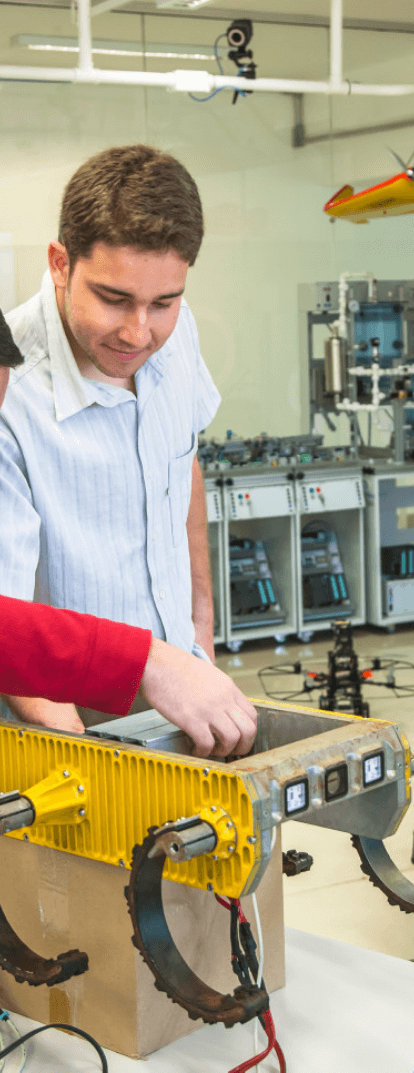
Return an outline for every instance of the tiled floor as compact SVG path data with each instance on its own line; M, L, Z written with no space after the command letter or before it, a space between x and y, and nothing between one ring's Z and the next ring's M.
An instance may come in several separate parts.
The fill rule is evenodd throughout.
M282 830L283 848L309 852L315 860L311 871L291 878L284 877L285 894L284 899L285 923L290 926L403 958L414 959L414 914L408 915L389 905L384 895L370 883L360 870L358 856L346 834L292 822L285 823ZM254 643L246 642L236 657L222 646L217 651L217 665L232 677L246 695L257 698L265 696L256 672L263 667L300 658L309 670L325 669L324 655L332 645L332 635L326 633L315 635L307 645L294 639L287 643L285 654L275 654L276 641L268 640ZM370 665L369 657L389 655L414 662L414 630L397 628L395 634L364 628L354 630L354 641L361 669ZM394 720L405 731L414 752L414 697L397 700L391 690L367 685L363 693L370 704L370 716ZM387 840L387 850L401 869L414 884L414 866L411 862L414 824L414 803L412 803L397 833ZM414 684L414 670L396 672L397 683ZM289 690L296 681L300 689L301 678L287 677L276 681L275 686ZM318 706L318 690L311 701L308 695L292 699L291 703ZM375 678L386 677L386 673L378 672ZM269 688L275 680L266 678Z

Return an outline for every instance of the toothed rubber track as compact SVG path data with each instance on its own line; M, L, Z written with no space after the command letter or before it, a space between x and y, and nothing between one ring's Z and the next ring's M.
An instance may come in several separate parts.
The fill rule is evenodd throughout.
M206 1023L222 1023L228 1028L239 1022L244 1023L268 1010L269 999L266 991L255 986L251 988L237 987L232 995L224 995L212 989L197 977L183 959L171 936L164 913L161 891L162 874L166 855L147 857L155 842L157 828L151 828L142 845L134 846L130 882L125 892L134 930L132 941L139 951L154 976L157 989L165 992L171 1000L186 1009L190 1018L194 1020L200 1018Z
M20 983L26 982L33 986L45 984L49 987L67 980L74 976L82 974L88 969L88 956L78 950L74 950L58 955L57 959L46 959L35 953L21 941L8 922L0 907L0 967L14 976L15 980Z
M382 890L386 896L390 905L399 907L401 911L408 913L414 912L414 885L399 870L389 856L382 841L352 835L351 840L361 859L361 869L375 886Z

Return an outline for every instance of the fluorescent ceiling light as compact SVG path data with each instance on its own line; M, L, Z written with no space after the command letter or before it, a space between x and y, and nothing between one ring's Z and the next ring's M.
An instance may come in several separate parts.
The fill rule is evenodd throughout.
M214 48L209 46L176 45L154 44L144 46L139 42L105 40L94 40L92 44L92 52L96 54L132 57L161 58L176 58L198 60L215 60ZM78 38L55 37L48 35L40 35L22 34L11 37L11 45L23 47L36 51L78 53L79 49ZM219 54L224 54L223 50L219 50Z
M179 9L183 10L196 8L207 3L211 2L211 0L156 0L157 9Z

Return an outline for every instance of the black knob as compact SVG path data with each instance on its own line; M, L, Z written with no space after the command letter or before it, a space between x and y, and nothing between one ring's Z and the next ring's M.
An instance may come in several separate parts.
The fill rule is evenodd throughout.
M220 477L215 480L216 487L222 487L224 482L223 481L222 477Z
M379 338L375 337L370 339L370 343L372 347L377 347L380 345L380 341Z
M227 486L231 486L235 483L234 482L233 478L229 477L227 478L226 478L225 482Z
M287 479L290 481L294 481L295 477L295 475L293 471L291 471L287 473Z
M296 475L296 479L299 480L303 480L304 476L304 473L301 471L299 471Z
M400 340L394 340L392 344L393 348L394 349L398 351L403 349L403 342Z

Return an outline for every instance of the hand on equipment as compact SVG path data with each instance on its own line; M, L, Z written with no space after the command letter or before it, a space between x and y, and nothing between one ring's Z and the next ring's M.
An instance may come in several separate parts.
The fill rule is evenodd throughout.
M153 638L140 689L146 700L166 718L178 726L191 737L195 745L194 755L201 757L235 754L244 755L250 751L256 736L257 712L228 676L209 663L174 647L158 639Z

